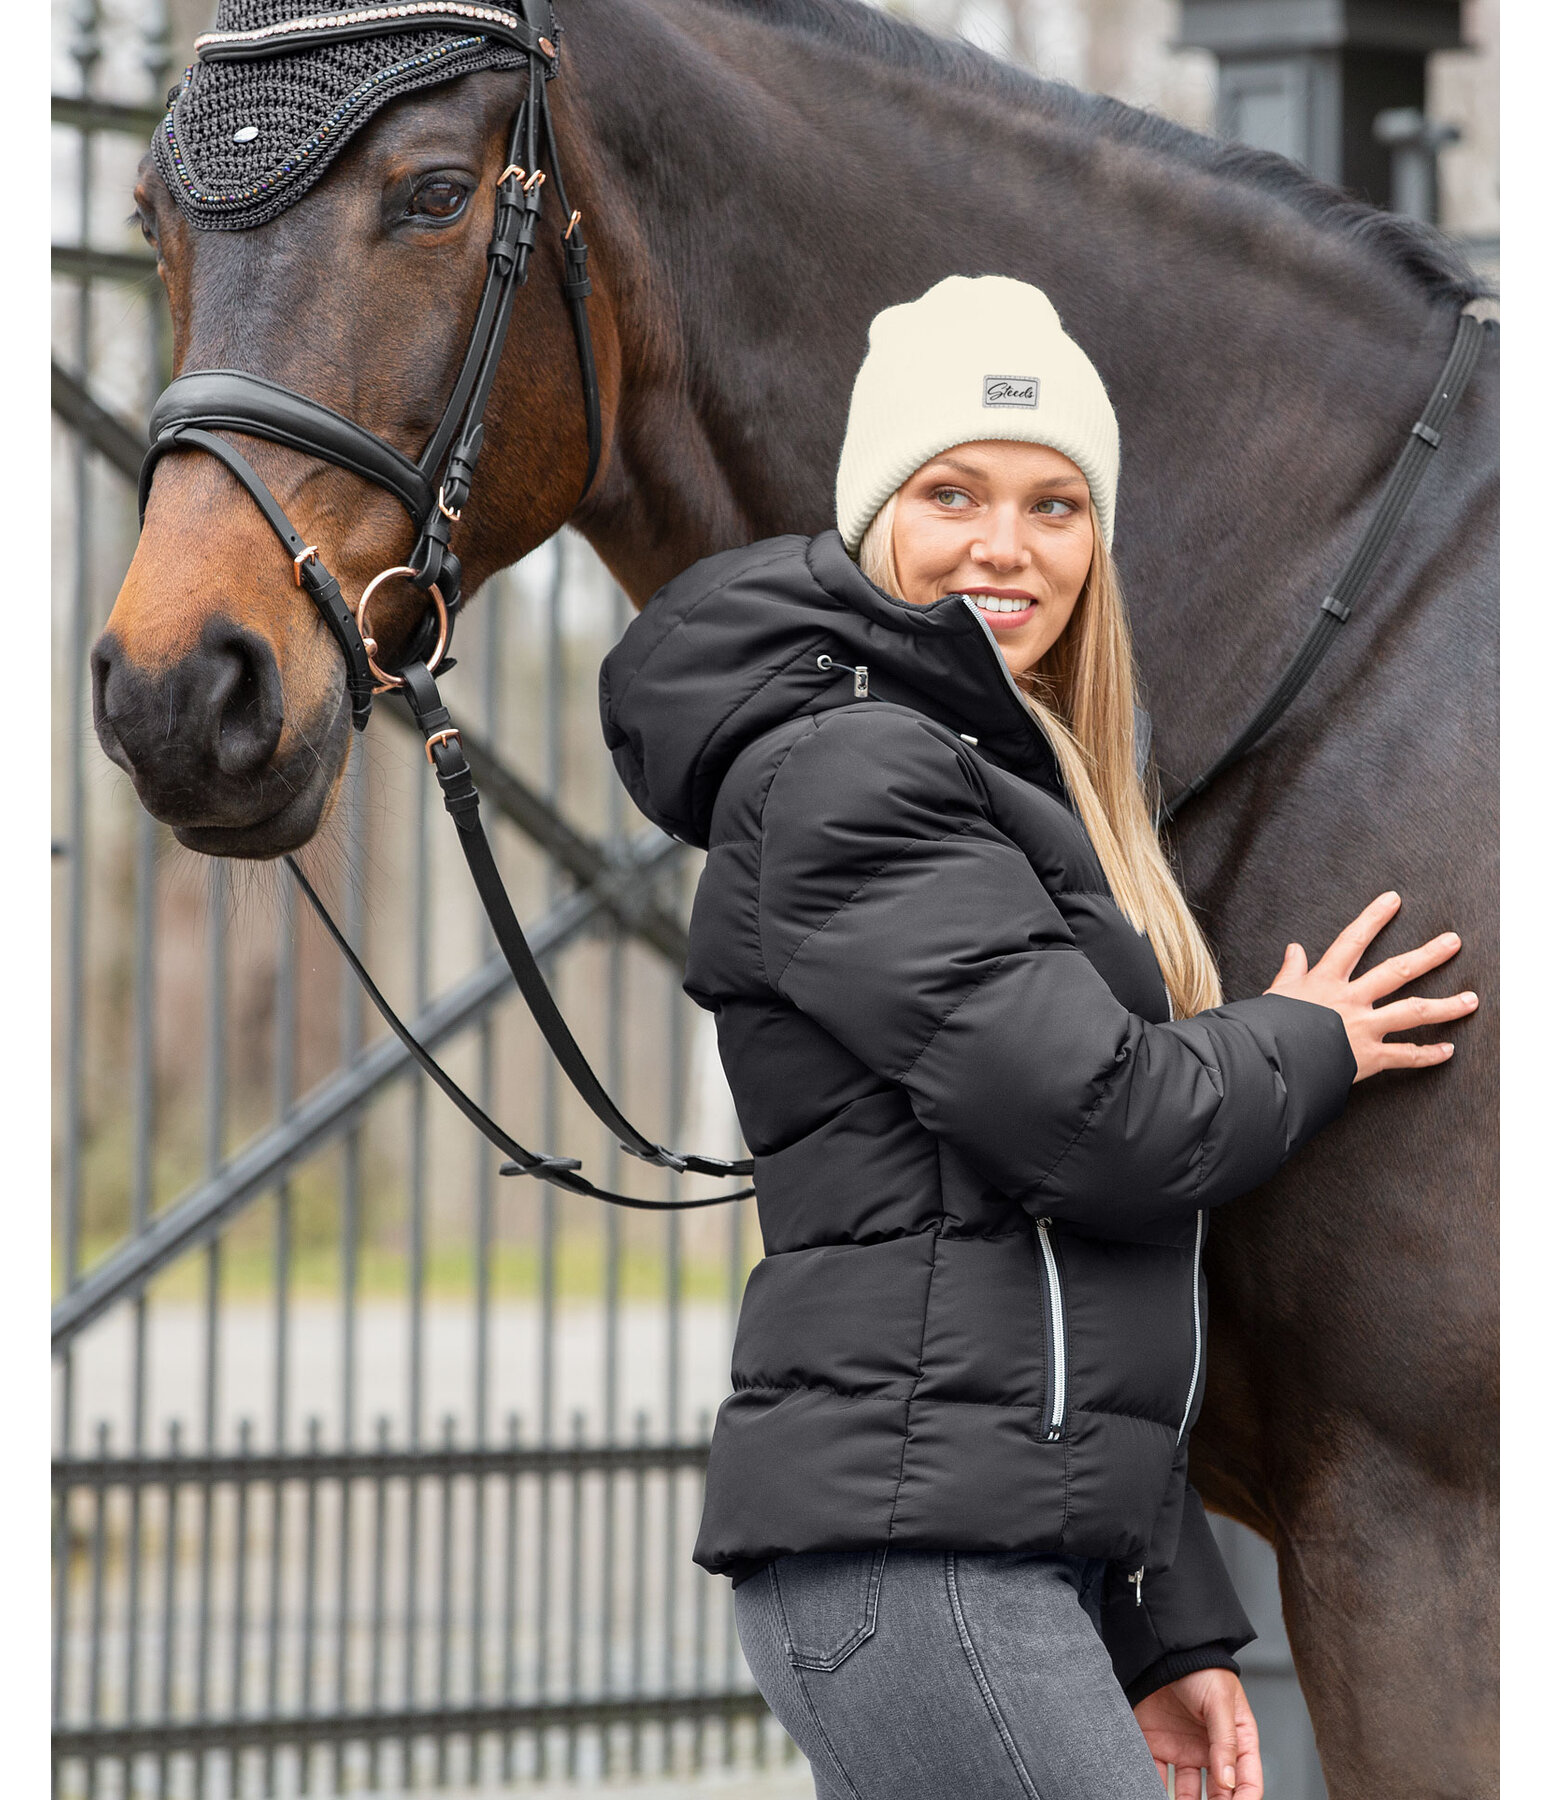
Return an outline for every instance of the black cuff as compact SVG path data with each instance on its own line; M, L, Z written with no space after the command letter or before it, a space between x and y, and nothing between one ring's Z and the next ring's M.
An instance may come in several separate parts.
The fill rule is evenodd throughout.
M1240 1667L1229 1652L1226 1639L1190 1649L1172 1652L1158 1659L1127 1685L1124 1691L1127 1702L1133 1707L1152 1693L1185 1676L1208 1668L1223 1668L1237 1675L1241 1675Z

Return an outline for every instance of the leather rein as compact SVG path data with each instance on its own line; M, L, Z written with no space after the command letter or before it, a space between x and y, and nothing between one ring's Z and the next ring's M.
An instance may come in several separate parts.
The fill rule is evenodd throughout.
M365 729L374 694L401 688L425 739L426 751L492 930L535 1021L574 1089L625 1151L657 1167L723 1178L751 1175L754 1163L675 1152L639 1132L611 1098L568 1029L512 907L479 816L479 800L456 728L436 688L461 602L461 569L449 537L470 494L485 432L483 423L518 291L525 283L548 181L565 216L562 286L576 338L588 442L587 473L577 503L589 492L601 458L601 409L585 302L591 291L580 213L568 206L546 86L557 73L559 30L547 0L508 0L504 8L425 4L384 6L287 22L284 30L205 34L195 49L206 62L295 54L304 44L348 42L429 27L481 31L526 53L529 87L511 126L479 306L459 373L439 424L417 461L320 402L237 369L199 371L175 378L155 404L138 490L142 525L156 466L169 451L196 449L216 457L243 486L290 555L296 585L306 592L342 649L354 729ZM1374 517L1322 604L1304 642L1247 725L1217 759L1161 809L1164 826L1258 742L1307 683L1396 531L1474 367L1486 328L1473 303L1462 315L1446 366L1389 477ZM264 481L220 430L254 435L338 465L394 495L417 532L409 560L372 578L352 611L314 546L305 543ZM685 1210L750 1197L753 1187L696 1200L652 1201L599 1188L582 1175L579 1160L529 1151L488 1116L423 1047L388 1002L293 857L285 857L292 874L381 1016L425 1074L506 1158L502 1175L531 1175L579 1195L642 1210ZM366 610L378 587L394 575L407 578L431 599L398 674L380 668Z

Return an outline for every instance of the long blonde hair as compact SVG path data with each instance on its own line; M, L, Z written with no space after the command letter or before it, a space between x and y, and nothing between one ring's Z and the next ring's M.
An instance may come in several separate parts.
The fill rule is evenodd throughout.
M1182 894L1157 837L1146 792L1136 770L1134 719L1135 687L1132 641L1118 575L1101 534L1095 532L1093 558L1087 579L1064 632L1034 670L1014 678L1053 747L1064 780L1096 852L1117 905L1138 931L1147 934L1167 985L1175 1017L1184 1018L1220 1004L1223 995L1214 958ZM856 555L859 568L874 585L902 599L893 543L897 490L884 504L868 528Z

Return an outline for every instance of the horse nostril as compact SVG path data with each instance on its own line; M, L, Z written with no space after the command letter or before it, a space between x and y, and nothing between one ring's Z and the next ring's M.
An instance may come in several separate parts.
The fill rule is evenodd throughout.
M232 775L253 774L267 765L278 747L283 724L283 696L278 668L271 647L261 638L227 621L207 628L202 648L212 661L211 696L214 705L215 759L221 772Z
M103 750L112 761L127 772L132 772L132 761L120 737L114 715L112 687L119 656L119 647L113 633L105 632L90 653L90 670L93 716L96 733Z

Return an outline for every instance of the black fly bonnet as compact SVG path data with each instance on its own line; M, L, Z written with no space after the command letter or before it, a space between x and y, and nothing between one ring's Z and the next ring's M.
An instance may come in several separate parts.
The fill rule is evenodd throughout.
M428 594L432 604L404 658L435 668L444 656L460 598L461 570L449 537L469 494L483 438L483 421L517 291L525 281L547 180L563 214L564 289L577 339L589 450L583 496L595 475L601 448L600 408L585 302L590 290L579 214L568 208L546 89L558 69L560 33L547 0L510 0L498 7L465 0L417 0L320 13L301 0L220 0L214 29L203 35L154 139L157 165L178 206L199 229L240 230L261 226L304 196L354 134L387 102L412 91L482 69L528 69L528 87L513 121L497 201L485 282L470 340L441 421L417 460L315 400L240 370L202 370L174 379L155 405L139 489L142 521L156 464L170 450L196 448L217 457L243 485L291 556L296 584L307 591L343 651L354 726L366 724L373 694L400 681L378 666L365 612L371 596L388 576L403 575ZM306 545L251 464L219 431L259 436L342 466L394 495L413 523L417 539L408 561L375 577L352 612L314 545Z

